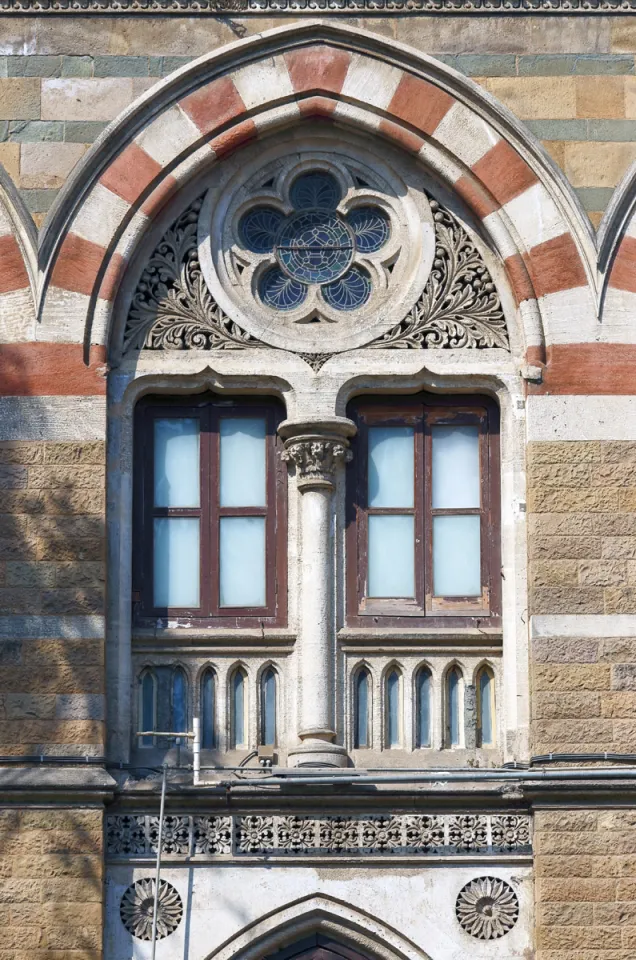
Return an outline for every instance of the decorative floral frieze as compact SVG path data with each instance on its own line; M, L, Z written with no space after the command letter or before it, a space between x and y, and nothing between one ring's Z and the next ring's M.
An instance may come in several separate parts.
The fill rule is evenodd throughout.
M376 348L496 348L510 349L505 318L495 285L479 250L455 217L432 198L430 204L435 224L436 242L433 266L423 293L405 318L371 345Z
M531 853L530 818L525 814L483 814L457 815L446 814L388 815L377 814L364 816L304 816L286 815L206 816L169 815L164 820L163 856L170 860L222 857L268 856L358 856L409 855L460 856L525 855ZM114 815L107 817L107 854L112 859L152 859L157 849L158 818L153 815Z
M351 460L352 454L346 443L341 440L326 438L319 436L299 436L287 440L282 455L283 460L293 463L296 468L299 486L332 486L337 466L341 463L345 463Z
M519 903L516 893L510 885L501 879L487 876L473 880L463 887L456 900L456 915L459 923L466 932L477 939L488 940L498 939L508 933L516 924L519 914Z
M561 13L587 15L591 13L624 14L636 11L636 0L0 0L0 13L25 16L31 14L58 14L107 13L148 15L154 12L166 15L283 12L306 13L311 16L324 12L331 14L357 12L422 12L444 14L471 14L480 15L500 12L509 15L533 13Z
M122 923L135 938L146 941L152 940L152 932L156 883L151 878L138 881L129 886L123 895L120 904L120 915ZM157 910L157 939L162 939L173 933L180 924L183 914L183 902L178 892L168 881L160 880Z

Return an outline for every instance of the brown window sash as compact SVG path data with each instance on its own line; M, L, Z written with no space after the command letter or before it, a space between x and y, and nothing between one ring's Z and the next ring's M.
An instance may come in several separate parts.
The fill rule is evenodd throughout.
M499 444L499 415L497 405L487 397L436 397L420 395L407 398L360 399L352 403L349 414L357 423L358 433L353 443L354 455L348 469L347 502L347 622L349 626L426 627L478 626L486 621L489 626L499 626L501 610ZM479 427L480 506L475 508L432 508L432 427L444 425L470 425ZM368 569L368 524L370 515L411 515L415 517L415 598L374 598L367 595ZM480 517L481 569L481 594L475 597L435 596L433 585L433 520L435 516L461 516L476 515ZM376 426L413 426L415 434L414 508L376 508L368 506L368 428Z
M239 399L230 401L206 395L199 399L145 398L138 404L135 415L134 536L133 559L134 621L137 626L161 626L166 619L177 625L230 627L283 626L286 621L286 497L287 483L283 465L280 460L277 427L282 418L281 406L274 401ZM196 517L200 525L199 606L195 608L154 607L153 520L159 517ZM266 505L262 507L221 507L219 459L220 443L219 420L224 417L237 418L263 416L266 422ZM261 516L265 518L265 568L266 604L258 607L221 607L219 593L219 539L221 518L237 516ZM154 420L171 417L198 419L200 424L200 506L196 508L154 507Z

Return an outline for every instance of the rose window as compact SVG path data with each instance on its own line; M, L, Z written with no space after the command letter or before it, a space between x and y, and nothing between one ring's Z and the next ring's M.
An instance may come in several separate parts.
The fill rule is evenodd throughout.
M289 216L274 207L257 205L244 214L239 225L240 238L245 248L255 254L271 255L272 263L263 273L258 284L258 294L265 305L276 310L293 310L306 300L311 286L318 287L323 300L335 310L354 310L364 305L370 297L372 284L368 271L355 260L360 256L376 253L386 244L390 235L390 220L380 207L368 205L354 208L350 213L343 215L337 209L343 198L336 178L325 172L312 172L300 176L294 181L289 192L293 211Z

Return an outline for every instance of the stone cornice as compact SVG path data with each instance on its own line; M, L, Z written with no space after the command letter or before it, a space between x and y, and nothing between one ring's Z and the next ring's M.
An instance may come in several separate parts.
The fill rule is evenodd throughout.
M549 14L564 15L616 14L623 15L636 12L636 0L0 0L0 15L15 15L22 16L50 14L81 15L85 14L102 15L157 14L178 16L231 14L250 15L285 13L344 15L359 12L366 15L400 13L503 15Z

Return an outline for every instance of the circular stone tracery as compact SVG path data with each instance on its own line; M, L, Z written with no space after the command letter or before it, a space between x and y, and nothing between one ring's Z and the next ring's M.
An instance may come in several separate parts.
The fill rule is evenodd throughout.
M310 286L318 286L325 302L334 310L351 311L363 306L371 296L372 284L367 270L354 262L357 255L377 253L390 239L390 220L380 207L368 205L353 209L348 215L342 215L337 208L342 199L342 191L335 177L323 170L300 174L292 183L289 192L289 199L295 210L287 217L274 207L256 205L241 217L238 230L241 241L250 252L261 255L273 253L276 263L264 272L258 285L260 300L271 309L288 311L298 308L307 298Z
M152 929L156 883L152 878L137 881L129 886L122 896L120 904L120 915L122 923L131 934L138 939L148 941L152 940ZM157 917L157 939L161 939L173 933L180 924L183 914L183 905L181 897L176 888L166 881L161 880L159 886Z
M485 940L497 939L507 934L516 924L519 914L519 903L516 893L508 883L497 878L487 876L476 879L468 883L461 889L456 902L456 916L463 929L475 938Z

